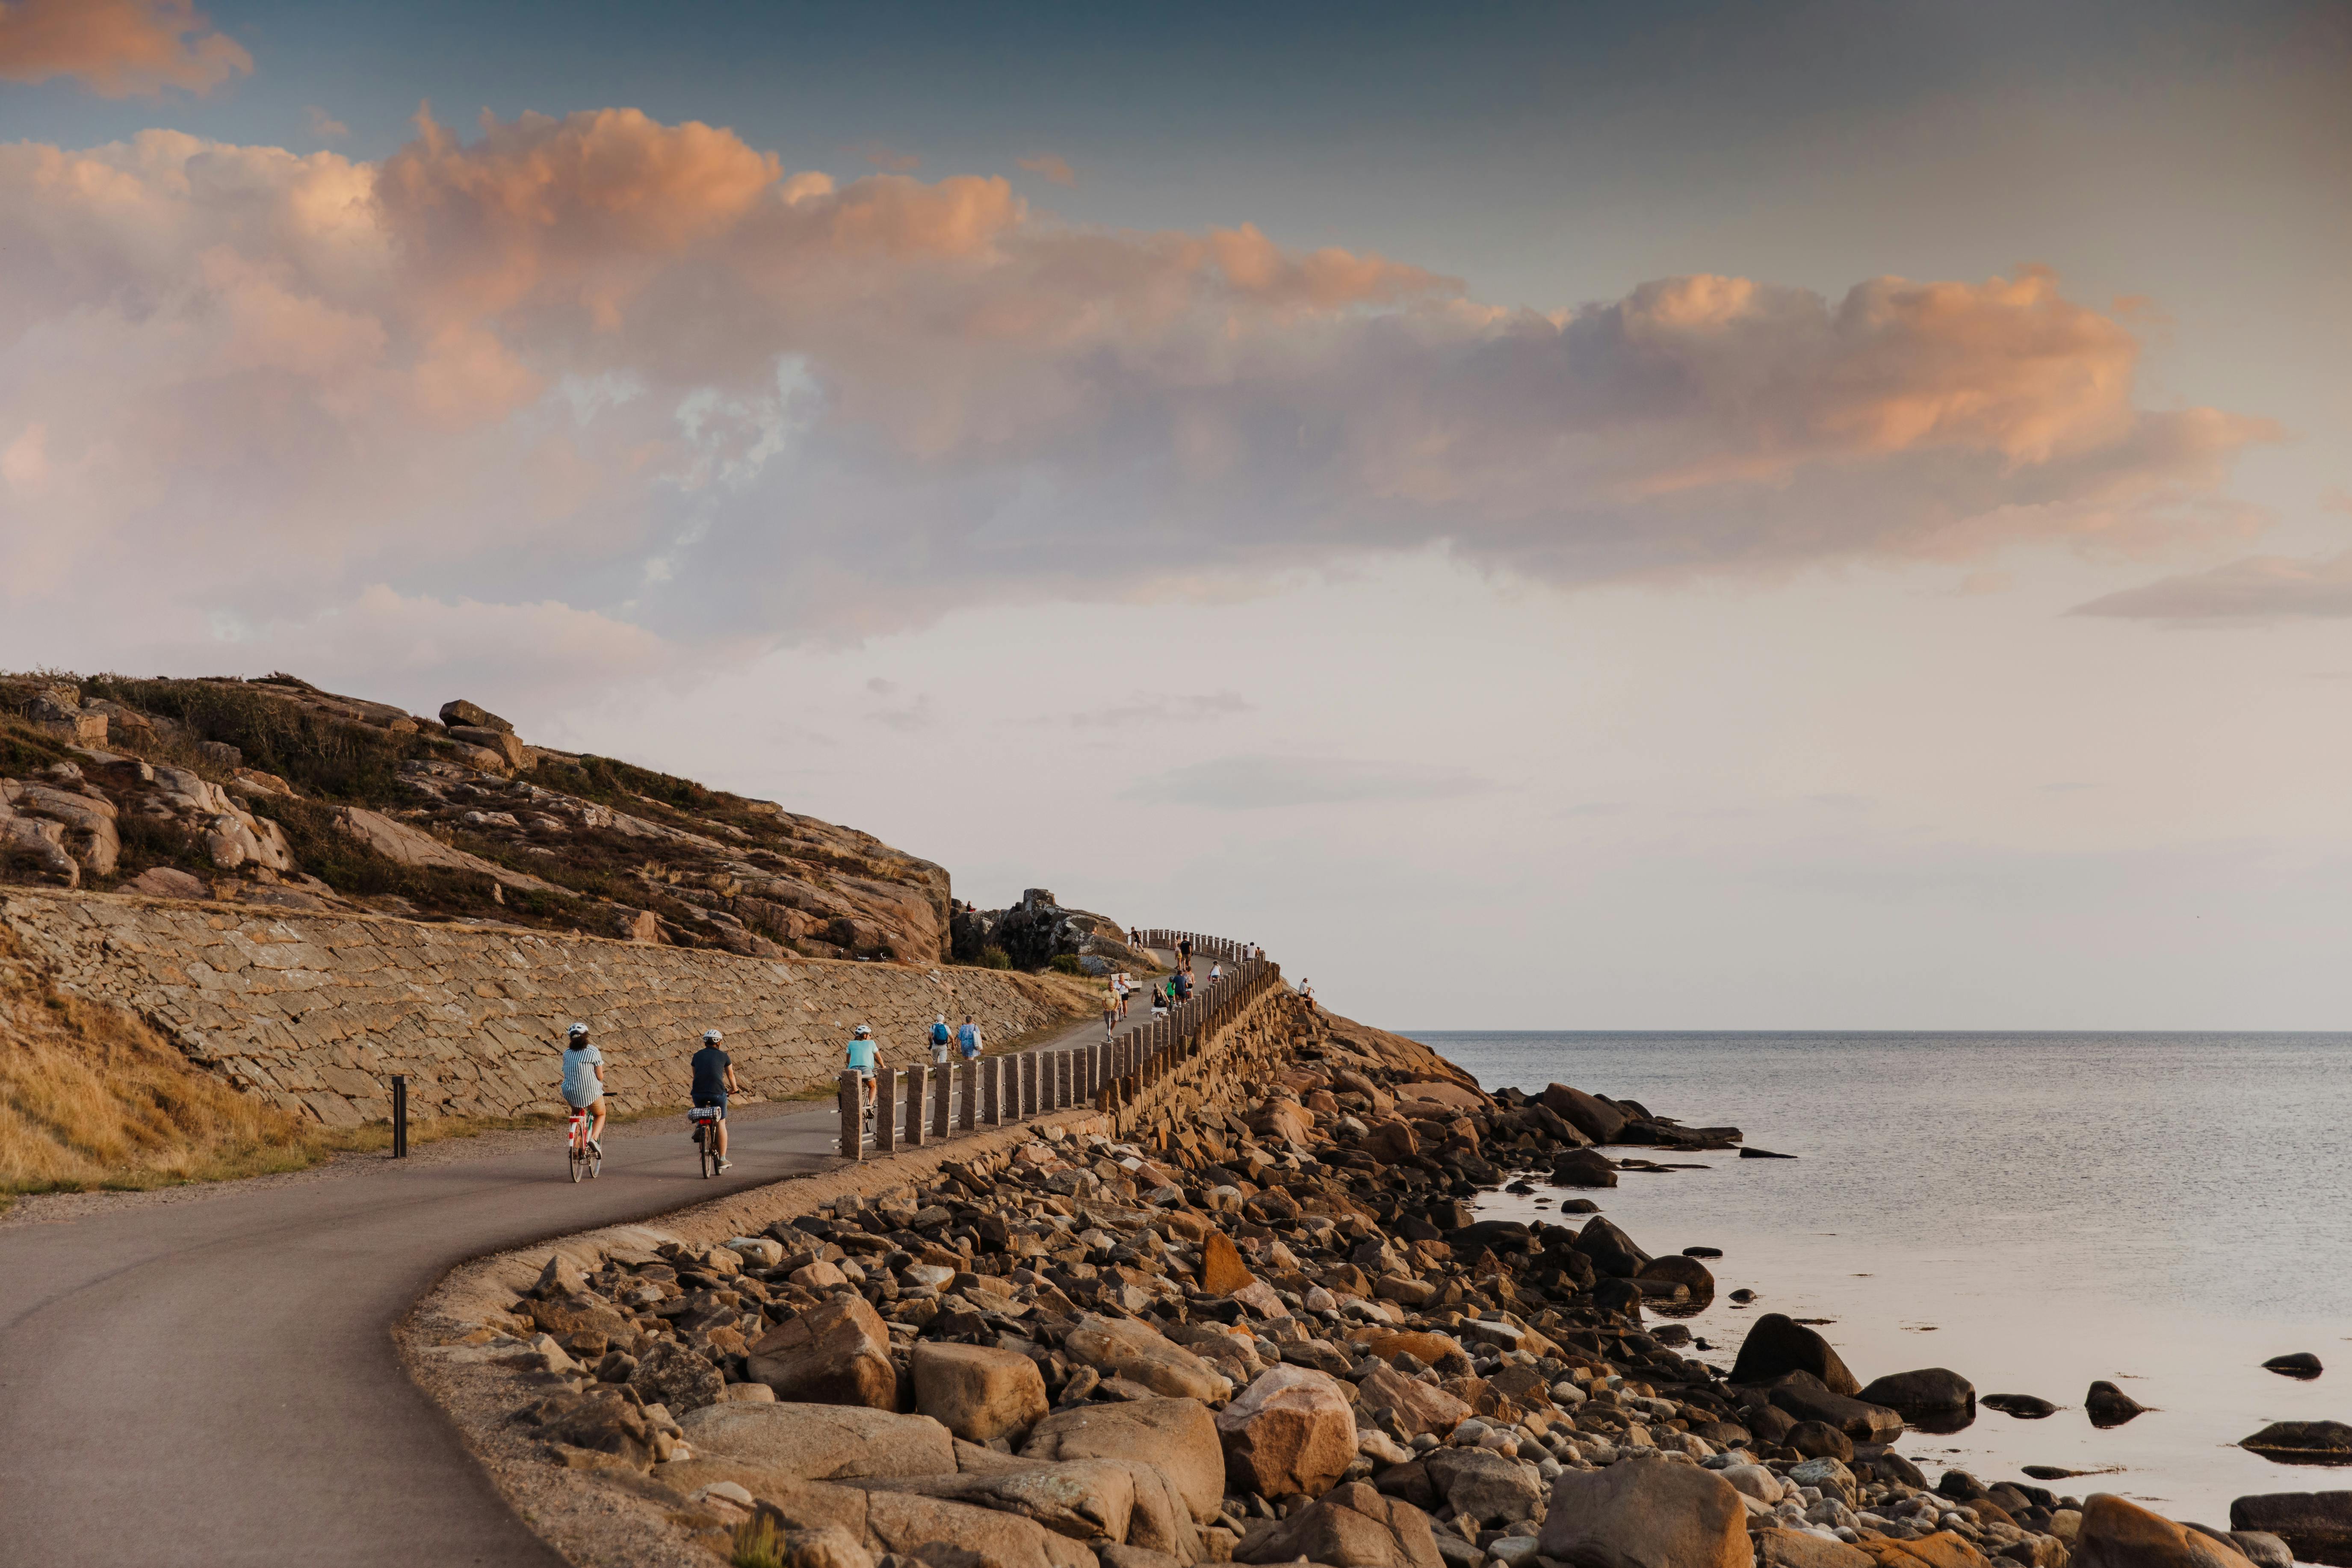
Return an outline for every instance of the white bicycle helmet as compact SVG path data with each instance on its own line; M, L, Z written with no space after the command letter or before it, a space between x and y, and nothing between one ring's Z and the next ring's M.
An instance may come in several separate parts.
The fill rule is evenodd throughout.
M855 1028L854 1033L855 1037L870 1037L872 1031L869 1026L860 1024Z
M567 1032L568 1037L578 1038L586 1037L589 1032L588 1026L583 1022L574 1022L569 1027Z

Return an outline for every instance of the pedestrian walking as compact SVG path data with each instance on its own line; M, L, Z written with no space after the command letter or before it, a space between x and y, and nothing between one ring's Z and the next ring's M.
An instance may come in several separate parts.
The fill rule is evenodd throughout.
M982 1035L971 1016L968 1015L957 1031L958 1047L963 1059L969 1061L980 1057L983 1047Z
M943 1014L936 1016L934 1025L930 1028L929 1038L934 1065L944 1066L950 1063L953 1037Z

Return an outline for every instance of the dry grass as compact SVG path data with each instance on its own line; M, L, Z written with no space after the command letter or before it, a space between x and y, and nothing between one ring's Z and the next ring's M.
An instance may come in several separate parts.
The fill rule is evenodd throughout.
M10 943L0 941L0 1194L100 1187L134 1188L301 1167L330 1151L311 1148L300 1121L198 1069L140 1020L120 1010L63 994Z
M146 1024L126 1011L63 994L7 933L0 931L0 1208L12 1194L61 1191L142 1190L182 1183L223 1180L303 1169L339 1153L384 1151L391 1145L388 1123L333 1131L268 1104L194 1065ZM560 1125L560 1118L544 1115L520 1118L444 1118L411 1125L412 1144L501 1129Z

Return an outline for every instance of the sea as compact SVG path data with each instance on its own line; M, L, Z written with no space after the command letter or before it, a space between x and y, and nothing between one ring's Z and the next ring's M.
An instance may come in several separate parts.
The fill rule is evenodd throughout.
M1587 1196L1653 1256L1699 1245L1720 1247L1714 1305L1683 1321L1709 1349L1690 1353L1727 1369L1751 1319L1776 1310L1815 1323L1862 1381L1916 1367L1949 1367L1986 1394L2033 1394L2062 1407L2031 1421L1983 1408L1962 1431L1906 1434L1896 1446L1935 1480L1950 1466L1990 1482L2019 1479L2029 1463L2096 1473L2041 1483L2065 1496L2112 1490L2176 1518L2226 1527L2230 1500L2247 1492L2352 1489L2352 1469L2284 1466L2235 1446L2273 1420L2352 1420L2352 1034L1431 1032L1406 1031L1497 1089L1565 1083L1695 1125L1736 1125L1749 1145L1797 1157L1767 1161L1720 1152L1646 1155L1702 1167L1663 1173L1621 1173L1616 1189L1484 1194L1482 1213L1527 1220L1556 1215L1559 1200ZM2113 1381L2149 1413L2104 1431L2084 1415L2084 1392L2097 1379ZM2313 1352L2326 1371L2301 1382L2263 1369L2266 1358ZM1727 1299L1743 1286L1758 1294L1746 1307Z

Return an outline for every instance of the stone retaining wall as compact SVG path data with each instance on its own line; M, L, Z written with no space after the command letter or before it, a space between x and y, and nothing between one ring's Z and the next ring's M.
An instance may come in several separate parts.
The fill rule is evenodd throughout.
M412 1119L559 1110L562 1035L574 1018L589 1023L604 1057L606 1087L621 1110L682 1102L701 1031L720 1028L745 1089L774 1099L834 1080L850 1028L868 1022L894 1060L914 1060L933 1016L972 1014L991 1038L1008 1038L1068 1016L1077 989L1068 982L998 971L824 961L771 962L711 952L516 931L16 889L0 890L0 921L68 991L132 1010L163 1031L196 1061L278 1102L338 1126L388 1117L390 1075L406 1074Z

